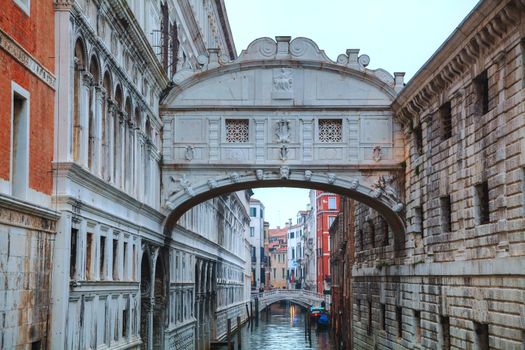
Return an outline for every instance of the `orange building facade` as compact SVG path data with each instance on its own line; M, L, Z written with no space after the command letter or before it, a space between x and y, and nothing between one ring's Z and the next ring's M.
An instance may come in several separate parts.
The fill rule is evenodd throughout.
M0 304L0 313L6 317L0 329L0 349L24 348L45 349L48 341L50 298L50 282L53 258L53 244L58 215L52 208L51 196L53 187L52 161L53 157L55 86L54 4L52 0L4 0L1 7L0 24L0 248L0 294L5 296Z
M316 239L317 249L316 253L317 261L317 289L318 293L329 292L331 283L330 262L330 253L331 249L330 244L330 236L329 231L330 227L338 215L340 206L340 196L331 193L320 191L316 191L316 199L315 203L316 207Z

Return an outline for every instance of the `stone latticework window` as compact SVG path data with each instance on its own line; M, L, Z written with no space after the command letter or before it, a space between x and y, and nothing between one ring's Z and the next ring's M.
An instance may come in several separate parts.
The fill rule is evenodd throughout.
M231 143L245 143L249 141L249 120L240 120L230 119L226 121L226 142Z
M342 142L342 119L320 119L319 122L319 142L329 143L336 142Z

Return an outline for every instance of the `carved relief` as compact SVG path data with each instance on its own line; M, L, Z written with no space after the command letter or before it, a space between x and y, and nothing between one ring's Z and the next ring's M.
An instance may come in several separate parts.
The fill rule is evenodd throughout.
M190 145L188 145L187 147L186 145L185 155L185 159L189 161L192 161L194 158L194 147Z
M280 169L280 175L281 179L288 179L290 174L290 170L288 166L282 166Z
M382 150L380 146L375 146L373 150L373 155L372 157L374 161L379 162L381 160L382 154Z
M232 182L237 183L240 181L240 175L237 173L235 172L230 175L230 180L231 178Z
M259 180L263 180L264 178L264 173L262 169L257 169L255 173L256 173L256 178Z
M209 179L207 183L210 189L213 189L217 187L217 185L218 185L216 180L212 179Z
M287 146L283 144L280 149L280 153L279 156L282 161L286 161L288 158L288 150Z
M355 190L356 189L357 189L359 185L359 181L358 179L354 179L354 181L353 179L350 185L350 188Z
M290 121L281 119L277 124L277 130L275 134L277 137L277 142L280 143L286 143L290 142L290 127L289 122Z
M374 194L378 196L376 198L380 197L383 194L397 202L400 203L398 192L392 186L395 179L393 176L380 176L376 182L373 185L374 189L375 187Z
M328 173L327 176L328 181L331 185L332 184L336 181L337 177L336 174L332 173Z
M288 69L281 68L279 72L275 75L273 80L272 99L292 99L293 95L292 84L293 84L292 71Z
M305 180L307 181L311 181L312 175L313 175L312 171L308 170L305 170L304 175Z

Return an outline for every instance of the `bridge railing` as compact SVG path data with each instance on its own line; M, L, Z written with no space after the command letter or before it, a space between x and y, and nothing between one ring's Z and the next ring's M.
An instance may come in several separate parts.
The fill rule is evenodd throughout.
M273 289L273 290L261 292L252 292L251 297L253 299L257 298L260 300L265 300L282 297L290 298L305 299L318 302L325 301L328 309L331 301L331 296L329 295L319 293L312 291L300 289Z

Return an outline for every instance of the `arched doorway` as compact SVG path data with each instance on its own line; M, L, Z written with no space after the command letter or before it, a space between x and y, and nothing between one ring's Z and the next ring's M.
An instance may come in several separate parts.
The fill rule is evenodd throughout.
M150 339L149 334L150 330L149 323L149 316L151 312L151 294L152 290L151 279L151 270L150 265L149 252L145 251L142 256L141 267L141 271L140 290L141 294L140 323L140 336L142 340L142 344L141 349L145 350L149 349L149 345L148 340Z
M164 342L163 335L164 335L166 308L166 284L165 282L167 275L163 258L161 254L156 261L154 280L154 297L153 320L153 334L152 332L153 349L162 349Z

